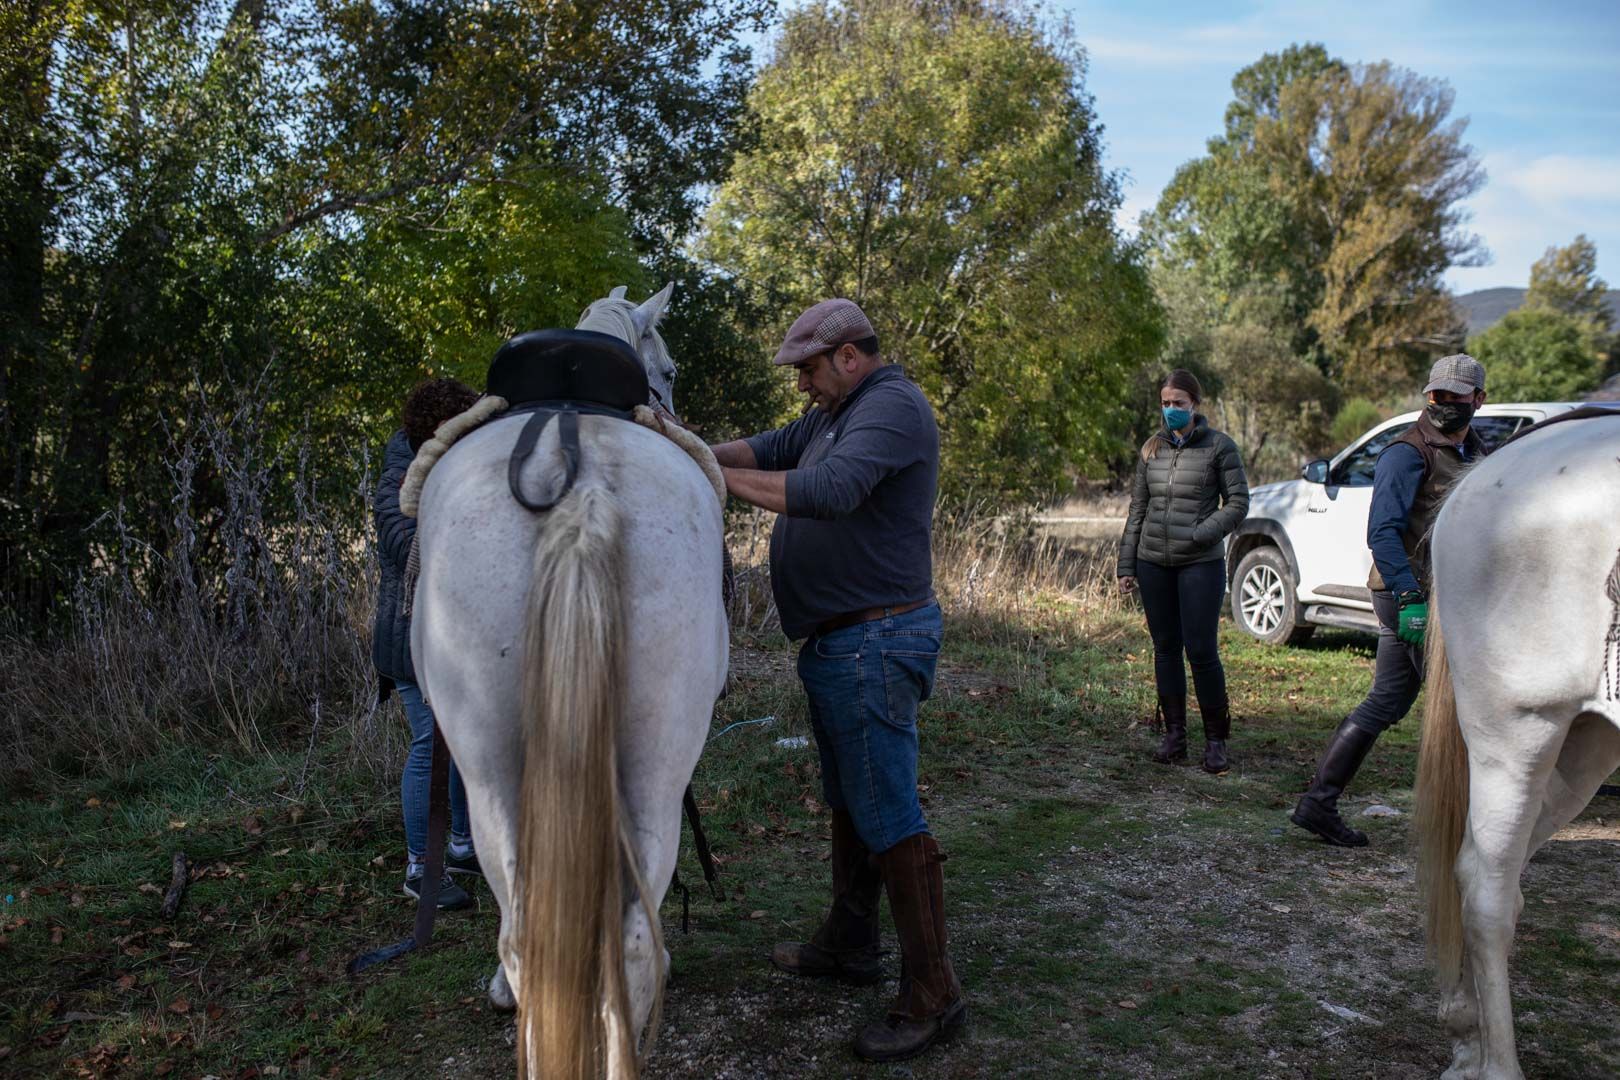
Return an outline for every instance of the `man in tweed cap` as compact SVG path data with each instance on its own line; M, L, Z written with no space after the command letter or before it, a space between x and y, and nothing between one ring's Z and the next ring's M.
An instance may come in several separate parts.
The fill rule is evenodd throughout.
M1430 574L1429 534L1448 491L1466 467L1489 452L1470 424L1475 412L1486 400L1484 366L1469 355L1457 354L1436 361L1424 389L1428 404L1416 423L1381 452L1376 462L1367 536L1374 562L1368 584L1379 626L1373 685L1365 699L1340 725L1318 763L1311 787L1301 798L1291 816L1293 822L1338 846L1359 847L1368 843L1366 834L1347 825L1337 811L1337 801L1379 735L1407 715L1420 690L1423 676L1423 640L1428 615L1427 592Z
M862 1029L854 1051L867 1060L893 1061L919 1054L965 1019L965 1002L948 955L943 903L943 855L928 828L917 794L918 706L931 692L941 641L941 613L932 592L930 535L938 467L938 434L931 405L897 365L883 362L876 333L861 308L847 299L818 302L795 321L775 357L775 364L793 367L811 409L785 427L714 447L731 495L777 513L770 546L771 583L784 630L790 639L805 639L797 660L821 765L823 793L832 817L832 907L810 942L777 944L771 961L792 974L834 977L863 986L883 978L878 922L880 893L886 890L901 949L903 978L886 1018Z

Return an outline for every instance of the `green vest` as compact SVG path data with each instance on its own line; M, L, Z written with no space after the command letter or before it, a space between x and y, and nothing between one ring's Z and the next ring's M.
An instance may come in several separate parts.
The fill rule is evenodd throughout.
M1413 502L1402 541L1412 569L1422 588L1427 592L1430 584L1430 534L1436 518L1450 490L1469 465L1486 455L1489 450L1471 426L1463 442L1469 456L1465 460L1452 440L1435 428L1425 412L1415 425L1389 446L1405 443L1417 449L1422 456L1425 472ZM1375 561L1369 573L1368 588L1383 592L1386 588Z

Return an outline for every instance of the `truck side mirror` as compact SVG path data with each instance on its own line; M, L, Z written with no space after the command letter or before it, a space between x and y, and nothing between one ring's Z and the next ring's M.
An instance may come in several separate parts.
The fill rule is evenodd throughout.
M1330 464L1326 459L1318 459L1306 463L1301 469L1301 476L1306 482L1320 484L1328 484Z

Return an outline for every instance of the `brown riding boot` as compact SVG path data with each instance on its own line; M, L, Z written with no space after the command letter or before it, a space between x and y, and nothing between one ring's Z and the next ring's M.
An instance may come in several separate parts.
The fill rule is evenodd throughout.
M1158 708L1165 728L1160 745L1153 753L1152 760L1160 764L1170 764L1181 763L1187 760L1186 712L1187 702L1185 697L1159 697Z
M832 976L854 985L868 985L883 978L878 910L882 881L868 849L859 839L848 811L832 811L832 904L822 925L808 943L779 942L770 956L774 966L793 974L809 976Z
M911 836L878 856L902 953L902 976L898 992L884 1020L867 1025L856 1038L853 1050L861 1059L880 1062L901 1060L915 1056L959 1028L966 1018L966 1002L949 957L943 898L942 854L934 838L926 833Z

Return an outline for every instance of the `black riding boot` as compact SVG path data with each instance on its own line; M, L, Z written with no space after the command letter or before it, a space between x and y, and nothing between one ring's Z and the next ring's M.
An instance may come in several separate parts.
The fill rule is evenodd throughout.
M1202 764L1204 771L1214 775L1221 775L1229 771L1229 764L1226 753L1226 742L1230 734L1230 716L1229 705L1224 702L1207 710L1199 703L1206 744Z
M1160 696L1159 701L1159 712L1163 719L1164 731L1160 746L1153 752L1152 759L1155 763L1166 764L1185 762L1187 758L1186 715L1186 697L1174 698Z
M1312 832L1331 844L1349 847L1367 846L1368 841L1365 834L1348 826L1337 812L1338 799L1355 775L1378 736L1357 726L1347 719L1341 723L1319 761L1311 788L1300 799L1290 818L1295 824Z

